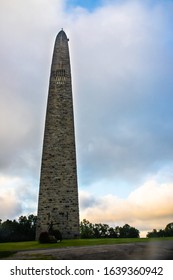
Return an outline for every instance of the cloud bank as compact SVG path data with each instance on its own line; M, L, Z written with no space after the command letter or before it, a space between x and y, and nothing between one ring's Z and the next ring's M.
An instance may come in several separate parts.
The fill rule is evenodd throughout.
M73 84L79 189L81 194L81 216L93 221L102 219L106 222L117 223L129 223L144 230L153 226L164 227L171 219L173 211L169 203L172 194L173 138L172 84L173 58L172 52L173 44L172 26L173 22L172 15L173 5L172 1L102 1L102 4L89 9L80 6L80 2L49 0L13 0L13 4L8 0L2 0L0 14L0 31L1 39L0 56L1 60L0 71L0 196L1 203L0 210L0 219L11 218L23 213L36 212L43 136L50 68L54 41L58 31L63 27L69 37Z
M154 229L164 229L167 224L172 220L173 207L172 203L173 191L173 184L160 184L154 180L150 180L130 193L130 195L125 199L123 199L111 194L98 198L85 191L81 191L80 196L81 219L86 219L94 223L105 223L110 224L113 226L122 226L127 222L132 226L140 228L141 236L145 236L148 231L152 231Z

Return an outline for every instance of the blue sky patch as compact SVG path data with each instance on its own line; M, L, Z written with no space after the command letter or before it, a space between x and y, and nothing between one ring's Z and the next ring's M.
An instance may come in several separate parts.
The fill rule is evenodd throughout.
M67 1L67 5L68 5L72 7L79 6L87 9L91 11L98 7L102 4L103 1L101 0L93 0L95 1L91 0L69 0Z

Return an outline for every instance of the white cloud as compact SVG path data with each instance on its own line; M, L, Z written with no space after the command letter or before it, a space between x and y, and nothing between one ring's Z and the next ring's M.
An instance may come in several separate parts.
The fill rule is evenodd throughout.
M36 190L33 188L34 182L32 182L27 178L23 179L23 178L13 176L9 177L5 176L0 176L0 191L1 189L0 196L0 219L4 220L9 219L15 219L19 217L21 215L27 215L33 213L35 214L35 206L37 202L37 198L38 196Z
M1 148L0 153L0 162L1 172L16 172L18 176L23 175L23 170L28 173L27 169L31 171L31 176L38 176L38 172L40 165L41 150L46 103L49 74L53 40L57 31L57 26L61 26L62 16L63 1L50 0L28 1L14 0L13 3L9 0L5 1L1 1L0 22L1 45L0 52L1 61L0 72L0 125L1 133L0 144ZM28 158L33 162L33 168L28 161Z
M8 180L8 179L4 177L0 177L0 185L1 189L0 198L0 219L4 220L9 218L10 217L16 217L16 215L22 211L20 201L16 196L14 187L12 187L13 185L16 186L18 179L16 178Z
M15 213L36 209L36 196L38 192L42 142L50 66L54 40L57 33L63 26L69 38L73 77L73 87L78 164L79 189L89 193L87 199L85 192L81 197L81 213L99 219L104 211L105 221L124 223L127 219L144 230L145 219L153 221L153 227L165 224L171 218L172 208L165 207L172 194L172 185L173 179L170 172L173 160L172 137L173 133L172 126L173 119L172 108L172 80L173 64L172 47L173 43L172 28L172 3L163 1L151 5L149 1L105 1L106 4L90 13L85 9L65 9L67 1L47 0L13 0L13 5L10 0L2 0L0 14L0 30L1 40L0 55L1 59L0 70L0 161L1 175L5 177L10 184L7 192L7 185L0 181L1 213L9 218ZM169 171L160 180L153 177L166 167ZM21 179L18 186L13 182L16 177ZM149 182L149 177L155 178ZM92 192L98 197L93 197Z
M168 24L169 10L163 6L157 5L152 8L135 1L119 5L104 6L93 13L79 16L75 22L71 32L72 59L74 70L73 74L75 88L74 92L78 156L79 160L79 178L82 185L91 184L99 179L111 178L117 180L132 181L135 186L135 180L144 180L151 172L157 172L156 167L158 162L171 161L173 156L172 149L172 132L171 125L172 113L169 105L172 101L171 87L172 57L169 52L170 47L167 42L171 26Z
M81 210L81 219L87 219L91 222L104 222L109 224L120 225L127 223L137 228L141 231L148 231L154 229L152 228L163 229L172 219L173 207L172 203L173 191L173 183L167 184L160 184L153 179L147 181L147 182L133 191L131 193L126 199L121 199L118 197L110 194L102 197L101 198L97 198L85 192L80 192ZM82 205L86 205L83 210Z
M8 192L3 195L4 196L0 195L0 219L3 220L9 219L9 217L11 217L15 218L17 215L17 214L21 213L21 206L19 201L17 202L12 195L12 193L10 192Z

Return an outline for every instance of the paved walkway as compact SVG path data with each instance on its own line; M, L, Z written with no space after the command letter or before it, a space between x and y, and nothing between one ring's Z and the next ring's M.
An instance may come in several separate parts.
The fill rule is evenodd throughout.
M69 247L54 249L31 250L19 252L8 258L11 259L45 259L74 260L134 260L173 260L173 240L169 241L159 241L161 242L156 241L135 243L124 244L108 245L86 246L76 247Z

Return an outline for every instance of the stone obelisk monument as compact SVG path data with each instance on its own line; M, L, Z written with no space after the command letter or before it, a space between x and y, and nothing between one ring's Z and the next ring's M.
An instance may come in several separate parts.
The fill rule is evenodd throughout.
M70 63L68 42L68 38L62 29L58 34L56 38L53 55L50 77L49 91L48 98L46 118L43 147L39 197L37 223L36 234L36 239L38 239L41 232L47 231L50 224L61 232L63 238L75 238L79 237L79 214L78 195L77 180L76 157L75 143L74 122L72 92Z

